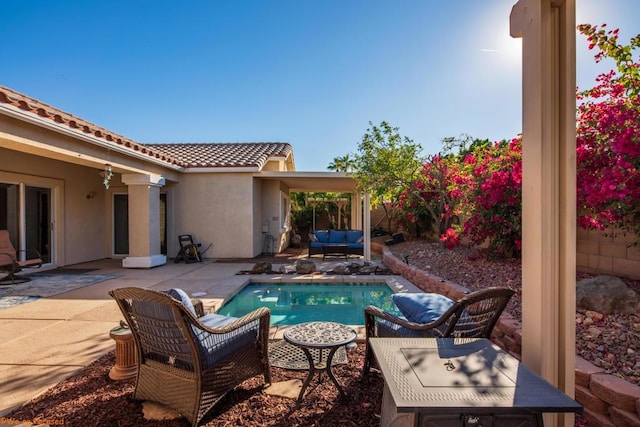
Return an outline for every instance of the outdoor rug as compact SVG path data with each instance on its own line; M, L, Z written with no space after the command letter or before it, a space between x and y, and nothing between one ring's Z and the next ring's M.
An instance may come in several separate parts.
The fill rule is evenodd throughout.
M293 370L309 370L309 365L308 360L302 349L283 340L269 340L269 361L272 366ZM339 364L348 364L347 355L344 345L336 351L332 361L332 366ZM319 362L319 349L311 349L310 351L315 363ZM323 349L323 360L325 360L329 353L329 349Z
M34 301L40 298L52 296L98 283L118 277L118 275L112 274L79 274L75 271L70 273L67 268L62 275L58 270L52 270L48 272L37 273L29 275L32 281L13 285L6 285L0 286L0 310L26 303Z

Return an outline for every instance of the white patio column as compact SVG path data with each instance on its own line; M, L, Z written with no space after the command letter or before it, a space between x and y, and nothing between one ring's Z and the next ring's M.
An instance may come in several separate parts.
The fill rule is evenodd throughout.
M123 259L123 268L149 268L166 264L166 256L160 253L160 189L164 184L164 178L154 174L145 175L139 174L123 174L122 181L128 186L129 206L128 216L129 226L129 256Z
M371 226L371 212L370 195L367 191L364 194L363 219L364 245L364 249L363 253L365 261L371 261L371 232L370 234Z
M570 396L574 396L575 332L576 183L575 106L575 38L576 34L575 13L575 0L519 0L512 9L510 20L510 32L513 37L521 37L523 41L523 136L522 295L523 334L522 353L523 363ZM573 426L573 415L545 415L545 426Z
M362 204L362 199L360 191L356 191L351 194L351 228L361 230L363 229Z

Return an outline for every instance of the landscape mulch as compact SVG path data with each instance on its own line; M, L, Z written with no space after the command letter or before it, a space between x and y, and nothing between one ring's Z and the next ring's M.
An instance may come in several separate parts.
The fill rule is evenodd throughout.
M284 427L295 426L379 426L383 383L381 376L375 371L363 377L364 344L359 344L348 351L348 364L334 366L333 372L344 387L346 399L341 398L338 391L324 372L320 382L315 376L299 408L294 411L295 399L269 395L263 391L264 382L261 376L247 380L224 397L202 422L202 426L263 426ZM143 416L142 403L131 399L136 380L112 381L107 375L116 360L112 351L96 361L77 374L64 381L5 418L14 425L23 422L27 423L72 426L143 426L180 427L190 425L184 418L164 421L146 420ZM306 378L307 371L289 370L272 367L272 382Z

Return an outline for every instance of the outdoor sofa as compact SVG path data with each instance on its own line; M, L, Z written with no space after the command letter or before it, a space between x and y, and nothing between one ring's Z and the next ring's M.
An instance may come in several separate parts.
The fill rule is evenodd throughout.
M334 245L346 245L345 251L347 255L351 254L356 255L364 255L364 234L362 230L338 230L332 229L330 230L315 230L309 234L309 258L313 255L326 253L324 252L323 247Z

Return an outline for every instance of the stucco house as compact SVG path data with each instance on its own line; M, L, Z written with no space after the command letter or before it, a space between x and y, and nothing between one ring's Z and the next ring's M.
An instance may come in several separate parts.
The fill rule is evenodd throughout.
M178 235L190 234L205 247L211 246L204 256L208 258L252 258L262 252L266 233L274 237L274 251L280 251L287 247L291 230L289 193L293 191L322 191L355 192L355 180L342 172L295 172L293 147L287 142L175 144L145 144L139 143L6 87L0 86L0 229L8 229L16 249L37 249L48 266L61 266L106 258L122 258L124 267L145 268L163 265L179 251ZM362 211L359 194L355 194L354 228L362 225Z

